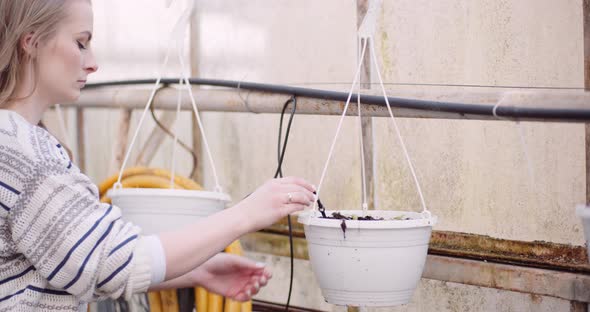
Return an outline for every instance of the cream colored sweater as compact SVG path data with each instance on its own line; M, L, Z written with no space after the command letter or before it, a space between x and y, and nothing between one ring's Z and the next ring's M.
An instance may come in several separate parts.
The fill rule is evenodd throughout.
M71 162L66 152L56 139L43 129L28 123L23 117L12 111L0 110L0 311L78 311L84 309L87 302L107 298L128 297L134 293L146 291L151 284L160 283L163 279L165 269L162 265L163 252L158 237L141 237L139 228L121 220L120 208L99 202L97 187Z

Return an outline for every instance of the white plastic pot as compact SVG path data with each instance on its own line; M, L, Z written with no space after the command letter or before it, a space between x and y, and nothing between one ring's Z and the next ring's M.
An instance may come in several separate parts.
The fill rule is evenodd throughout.
M578 205L576 208L576 214L581 218L584 230L585 237L586 241L587 252L590 260L590 207L586 205Z
M426 258L432 227L438 221L435 216L413 212L391 211L369 211L369 215L376 218L381 217L387 219L383 221L363 221L345 220L346 232L341 229L342 220L321 218L313 212L307 212L300 215L297 220L304 225L312 268L321 288L324 297L328 303L339 305L358 306L394 306L408 303L421 277ZM363 211L338 211L345 216L355 215L361 216ZM389 220L400 216L413 218L413 220ZM331 215L333 211L326 211L326 215Z
M121 188L117 189L111 189L106 196L111 197L113 205L118 206L122 211L123 219L141 227L144 234L154 234L178 228L192 223L199 219L223 210L230 199L228 195L223 193L204 191L169 189L137 188Z

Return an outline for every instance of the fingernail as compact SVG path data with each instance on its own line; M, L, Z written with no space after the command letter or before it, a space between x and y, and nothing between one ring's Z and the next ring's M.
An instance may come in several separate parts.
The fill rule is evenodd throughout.
M261 283L264 284L268 281L267 280L263 275L260 279Z
M257 262L256 265L257 268L262 268L266 267L266 263L261 262Z
M251 297L251 292L252 291L248 290L246 292L247 297Z
M260 289L260 286L258 282L257 281L254 285L255 289L258 290Z

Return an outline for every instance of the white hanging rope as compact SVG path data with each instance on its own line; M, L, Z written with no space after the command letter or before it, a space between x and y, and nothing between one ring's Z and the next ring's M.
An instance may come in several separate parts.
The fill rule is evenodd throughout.
M122 176L125 169L131 153L133 147L137 139L139 132L144 121L147 113L152 103L161 81L162 73L163 70L166 66L168 64L170 48L168 47L166 51L165 57L157 76L156 82L155 82L148 100L142 114L136 130L134 134L121 167L118 178L117 182L114 184L114 188L117 189L122 187L121 182Z
M331 159L334 151L335 145L339 136L344 118L346 115L352 94L356 83L358 83L358 95L357 100L359 136L361 156L361 169L363 192L363 202L362 206L363 210L363 215L365 215L368 207L367 202L367 193L366 172L364 156L364 144L362 124L362 112L360 100L360 74L368 41L371 42L370 52L375 63L375 67L387 106L395 128L397 135L402 147L416 185L423 209L423 214L430 218L430 213L427 209L422 191L406 147L391 109L385 90L374 50L373 35L375 30L376 16L381 4L381 0L371 0L367 13L359 30L358 43L359 50L361 45L362 39L364 39L362 46L362 51L359 53L358 66L343 112L339 121L335 136L330 148L329 154L318 185L316 198L319 198L320 191ZM314 205L314 215L316 215L317 201ZM309 214L310 219L313 214Z
M316 194L316 200L314 204L314 215L317 211L317 198L319 198L320 193L323 182L334 151L335 145L339 136L343 122L345 116L349 106L353 91L361 70L362 62L359 62L350 91L349 92L347 100L337 127L336 133L331 145L325 165L323 169L319 184L318 183ZM363 59L366 51L367 41L365 41L362 48L361 55L360 59ZM309 214L310 218L313 214Z
M427 208L422 191L420 184L418 180L411 160L402 136L399 129L395 118L391 108L381 75L379 65L377 61L373 39L370 39L371 44L370 49L370 53L374 63L375 68L383 94L390 116L392 119L395 130L409 167L417 189L419 195L423 210L422 212L430 217L430 213Z
M177 94L177 104L176 115L174 123L174 137L172 149L171 166L170 188L173 189L175 184L174 182L175 176L176 158L176 154L178 139L178 126L180 113L182 93L183 82L181 78L179 81L179 86Z
M358 71L358 78L357 76L358 84L357 95L358 121L359 137L360 145L361 165L362 187L362 208L363 216L366 216L368 208L367 199L367 192L366 173L364 151L364 142L363 133L362 118L360 97L361 91L361 71ZM360 50L362 39L359 37L357 46L358 48L357 54L359 58L358 62L362 68L363 59L360 56Z
M182 71L184 81L187 88L191 103L201 134L206 153L211 164L212 171L214 179L216 193L224 191L220 185L215 165L209 146L203 125L196 103L189 80L187 75L185 71ZM181 65L181 68L184 68L184 62L179 52L179 61Z
M178 121L181 97L180 93L183 87L182 82L186 86L191 102L201 133L206 152L210 161L214 178L216 192L222 192L213 158L211 154L209 146L195 100L189 80L188 75L184 70L185 66L182 53L182 46L185 32L184 31L187 25L194 6L194 2L190 0L187 8L176 24L171 34L170 44L167 47L163 63L158 73L156 81L145 108L142 114L137 128L135 132L128 150L120 170L118 179L113 188L122 188L121 181L122 175L126 166L132 149L137 139L140 130L150 106L151 106L162 77L163 70L168 63L171 43L176 40L178 55L182 76L180 82L176 121ZM171 184L173 184L175 167L175 160L176 156L175 151L178 139L175 133L173 150L171 180Z

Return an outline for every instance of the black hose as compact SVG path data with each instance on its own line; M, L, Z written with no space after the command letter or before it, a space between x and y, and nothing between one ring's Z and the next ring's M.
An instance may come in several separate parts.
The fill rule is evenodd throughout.
M280 117L278 141L278 146L277 150L278 154L278 163L274 178L283 177L282 166L290 133L292 124L297 107L297 101L295 96L294 96L284 103ZM292 293L294 274L294 258L293 243L292 226L291 215L287 216L289 235L290 259L290 278L287 302L285 305L285 311L289 311L290 302ZM290 115L285 134L284 142L282 142L282 134L284 114L287 108L290 103L293 103L293 107Z
M189 78L190 85L204 85L275 93L292 95L298 97L304 97L345 102L348 97L348 93L342 92L307 88L291 86L213 79ZM393 97L388 97L389 102L393 107L441 112L454 113L465 115L493 116L493 105L473 104L458 103L442 101L419 100ZM496 109L497 116L512 118L553 119L575 121L590 121L590 102L587 109L555 108L537 108L506 106L501 106ZM85 88L89 89L107 86L133 85L142 84L154 84L156 79L143 79L139 80L114 81L88 84ZM383 96L367 95L360 94L360 103L382 106L386 104ZM178 78L161 79L162 84L173 84L178 83ZM357 101L358 94L352 93L351 102Z
M192 159L192 167L190 173L188 177L192 180L194 176L198 165L198 158L194 150L181 140L177 138L177 143L187 152L191 155ZM155 113L155 109L153 105L150 105L150 110L151 116L153 120L160 129L167 135L171 138L174 138L174 133L164 125L162 123L157 117Z

